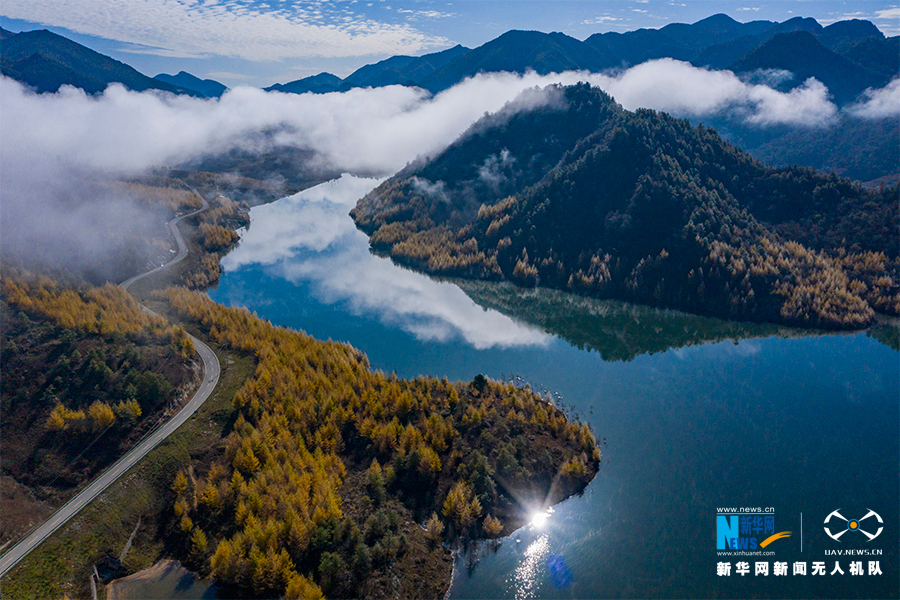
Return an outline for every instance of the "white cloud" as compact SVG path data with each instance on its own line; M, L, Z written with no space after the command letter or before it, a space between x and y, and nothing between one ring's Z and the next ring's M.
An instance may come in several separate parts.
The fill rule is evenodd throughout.
M836 118L837 108L828 100L826 87L813 78L788 93L777 91L765 85L745 83L730 71L715 71L694 67L688 63L666 58L643 63L616 75L590 75L588 80L608 92L627 109L648 108L670 112L680 116L702 116L735 111L751 123L766 125L778 123L811 126L828 124Z
M857 104L850 106L845 109L851 115L862 118L871 119L877 119L894 116L900 116L900 78L894 78L886 87L879 89L869 89L864 92L865 99Z
M452 13L430 10L426 11L418 11L417 14L425 18L449 18L457 16L456 13Z
M544 76L501 73L476 76L432 98L422 90L397 86L323 95L267 93L255 88L235 87L218 100L130 92L115 84L99 97L88 96L79 90L65 87L57 94L33 95L11 80L3 78L0 90L3 153L16 159L42 161L48 155L70 167L112 173L137 173L152 165L173 164L201 155L244 146L254 133L271 129L277 144L313 149L329 168L353 172L391 174L418 156L439 152L485 112L496 112L526 89L558 82L570 84L585 80L604 89L628 110L643 107L672 112L680 116L704 115L737 111L752 123L825 124L837 114L823 85L813 79L787 94L762 85L743 82L731 72L705 70L680 61L662 59L645 63L614 75L571 72ZM553 100L547 95L533 94L522 100L525 110ZM896 83L886 92L871 95L871 111L878 102L888 103L896 92Z
M318 96L271 93L243 86L226 93L220 101L151 93L134 93L114 84L97 98L65 85L58 94L39 95L26 91L18 82L0 77L0 235L3 251L50 261L81 272L112 263L108 257L123 257L123 242L141 237L136 232L164 226L162 217L144 209L105 183L110 179L140 174L155 165L175 165L182 161L235 148L266 150L265 142L314 150L319 163L333 169L390 175L420 154L437 152L451 142L486 111L495 112L527 86L540 80L506 75L470 81L432 99L423 91L399 86ZM260 135L261 131L273 132L274 140ZM116 265L102 277L115 277Z
M504 148L499 155L493 154L488 157L479 169L479 180L496 191L499 191L500 186L508 180L508 178L504 171L510 168L515 164L516 160L511 154L508 149Z
M303 57L344 57L383 54L407 54L446 44L447 39L422 33L406 24L388 24L353 15L341 18L326 4L314 2L291 3L288 8L253 8L230 0L118 0L5 0L0 10L4 16L65 28L75 32L126 42L140 46L131 52L155 53L170 56L220 55L261 61Z
M419 155L439 152L485 112L496 112L525 88L552 83L557 78L500 74L473 78L432 98L422 90L399 86L371 89L354 89L344 93L327 95L268 93L255 88L239 86L226 93L219 101L160 94L131 92L116 84L97 98L67 86L57 94L36 95L25 91L19 83L4 78L0 84L3 153L21 160L47 154L74 168L117 174L134 174L152 165L175 164L203 154L225 152L234 147L246 147L255 132L274 130L276 144L314 149L329 167L347 171L391 174ZM529 107L539 106L541 95L529 97Z
M748 122L764 125L783 124L810 126L820 126L833 122L837 115L837 109L828 99L828 90L824 85L811 77L802 85L786 93L782 93L765 86L753 86L749 91L750 102L755 104L754 113L748 116Z
M440 181L433 183L425 179L417 177L413 177L411 181L414 190L428 198L444 202L448 202L448 197L446 191L444 182Z
M643 107L672 112L680 117L733 113L758 126L776 123L810 125L826 124L835 118L836 108L827 99L827 89L814 79L788 93L742 81L732 73L710 71L665 58L612 74L568 73L547 75L481 74L433 97L421 90L398 86L321 95L270 93L254 88L238 86L216 100L155 93L135 93L115 84L96 97L66 86L56 94L33 95L12 79L0 78L0 208L4 247L10 242L6 232L31 231L25 242L33 247L48 246L34 241L60 237L67 227L79 222L86 245L95 249L96 232L87 225L112 212L104 209L106 199L96 191L106 179L139 174L156 165L170 165L237 148L252 151L274 145L313 150L316 165L343 172L390 175L418 157L436 155L486 112L496 112L515 99L512 110L528 110L557 101L560 95L534 89L557 83L570 84L585 80L604 89L628 110ZM896 80L884 90L870 90L866 102L847 112L863 118L898 112L900 85ZM329 231L317 226L305 233L326 245ZM495 164L485 163L484 177L501 174L502 153ZM79 217L71 207L90 200L93 206ZM132 211L128 204L116 214ZM139 223L141 219L128 217L129 223Z
M399 13L410 15L410 19L438 19L455 17L457 13L451 13L432 10L421 10L401 9L397 9L398 14Z
M198 59L207 57L203 54L194 54L186 52L174 50L170 50L161 48L150 48L138 46L129 46L118 49L122 52L133 54L156 56L168 58L175 58Z
M218 100L134 93L114 84L100 97L90 97L78 90L64 87L59 94L35 95L25 92L19 84L5 78L0 86L3 123L3 148L40 148L75 166L113 172L136 172L150 165L178 163L204 152L226 151L262 129L277 129L276 143L314 149L331 168L390 174L418 156L440 151L485 112L495 112L525 89L557 82L568 84L586 80L606 90L627 109L646 107L686 116L707 115L738 109L751 123L825 124L837 114L823 85L812 79L787 94L761 84L745 83L731 72L708 70L670 59L659 59L613 74L566 73L543 76L502 73L476 76L432 98L422 90L397 86L323 95L267 93L254 88L237 87ZM888 103L896 91L896 82L886 92L873 92L869 104ZM527 110L551 99L540 94L528 99Z
M878 26L886 35L891 36L900 34L900 8L896 7L876 11L875 20L879 21Z
M606 23L613 22L621 20L620 18L606 15L608 16L601 16L586 20L582 21L582 25L594 25Z

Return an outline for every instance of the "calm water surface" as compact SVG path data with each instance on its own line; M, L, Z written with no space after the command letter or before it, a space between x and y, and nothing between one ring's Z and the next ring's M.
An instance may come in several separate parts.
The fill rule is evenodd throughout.
M344 177L274 203L254 208L240 247L224 258L222 282L209 296L227 305L245 306L277 324L303 330L318 338L346 341L366 352L373 367L408 377L426 374L470 381L478 372L497 378L515 375L560 395L568 410L591 423L603 444L602 469L583 495L557 505L545 524L526 526L498 544L476 547L460 560L451 592L453 598L897 597L900 466L900 354L866 334L814 335L780 328L736 324L609 302L595 302L551 291L525 291L511 286L437 281L370 254L366 236L355 229L347 211L379 181ZM730 507L770 508L775 531L792 533L767 547L768 556L717 556L716 510ZM832 541L825 533L825 518L837 508L846 519L861 518L872 509L882 518L883 532L869 543L857 530ZM825 555L835 549L869 551L865 557ZM850 560L862 560L863 575L850 575ZM806 576L790 572L795 561L808 563ZM788 562L788 575L774 576L775 562ZM731 563L730 576L716 575L719 561ZM768 562L768 575L754 574L755 562ZM815 561L825 561L825 575L812 575ZM737 562L747 560L751 572L738 575ZM860 524L875 534L873 516ZM882 572L868 575L869 561Z

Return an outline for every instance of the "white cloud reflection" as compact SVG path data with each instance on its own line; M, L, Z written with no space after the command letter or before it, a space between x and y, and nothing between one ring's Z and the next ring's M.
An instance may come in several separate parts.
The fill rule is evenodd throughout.
M394 265L390 260L371 255L366 235L356 229L348 213L357 201L382 181L345 175L338 180L325 183L278 202L253 208L251 227L243 234L240 246L222 260L222 265L226 272L253 265L262 265L273 275L295 282L311 282L313 293L319 301L327 303L346 303L355 313L374 316L385 323L402 328L420 339L442 341L461 337L475 348L546 345L552 336L517 322L496 311L483 309L454 284L438 281Z

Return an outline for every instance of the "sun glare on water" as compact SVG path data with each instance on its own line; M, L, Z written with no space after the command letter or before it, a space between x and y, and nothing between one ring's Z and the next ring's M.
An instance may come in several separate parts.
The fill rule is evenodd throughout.
M552 510L548 509L537 511L532 513L530 523L532 526L539 529L544 527L547 523L550 516Z

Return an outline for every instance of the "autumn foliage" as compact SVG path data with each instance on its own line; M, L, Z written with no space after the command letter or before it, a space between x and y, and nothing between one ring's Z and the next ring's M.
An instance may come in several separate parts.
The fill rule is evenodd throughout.
M48 278L11 274L3 277L0 283L4 299L12 305L27 313L50 320L61 327L106 336L118 334L132 337L145 336L169 341L180 355L189 357L194 351L193 344L181 328L169 325L165 319L142 309L138 303L122 288L110 284L100 287L88 287L78 290L60 286Z
M215 342L256 355L258 362L254 376L234 395L233 406L239 413L225 445L225 454L197 484L193 492L182 474L174 480L175 507L188 536L199 527L205 531L212 574L221 582L263 595L293 594L297 589L315 595L317 584L333 590L348 577L346 565L359 565L355 577L365 578L371 568L382 568L404 554L408 541L399 533L392 511L379 508L365 523L356 523L344 514L341 490L349 461L356 465L361 458L370 501L378 505L389 494L401 497L429 522L427 535L439 540L445 527L434 513L442 512L453 535L496 536L503 527L495 517L484 520L484 509L515 511L515 501L509 494L518 485L525 489L530 476L563 486L576 478L558 471L566 460L579 460L588 470L577 474L577 484L584 485L594 474L600 453L587 426L568 421L562 413L532 392L482 378L469 385L422 377L409 381L371 370L364 355L346 344L318 341L301 333L274 326L243 309L226 308L185 289L170 289L163 294L176 311L200 324ZM529 434L546 442L541 468L524 452ZM491 453L491 430L519 444L502 443L504 453ZM493 479L500 459L508 462L506 488ZM192 492L199 502L188 501Z
M206 289L217 284L221 272L219 261L221 256L234 246L241 236L235 230L249 225L249 211L246 204L234 201L220 194L211 202L209 207L195 218L198 228L199 254L195 266L183 275L183 284L192 289Z
M0 380L0 432L3 440L4 475L34 490L37 497L52 504L65 499L72 490L99 473L128 450L157 420L166 407L191 388L195 375L192 363L195 356L192 341L181 328L170 326L164 319L142 310L125 291L113 286L93 287L63 283L6 268L0 280L3 376Z
M150 204L164 204L173 212L181 210L192 210L202 207L202 200L195 192L182 188L183 184L174 180L166 181L166 185L149 185L137 182L129 182L114 184L119 186L128 194Z
M205 250L214 252L228 247L238 240L239 236L235 231L216 225L201 223L199 227L202 238L202 245Z

